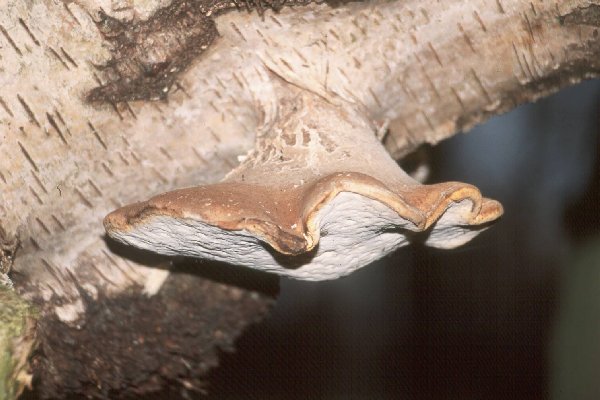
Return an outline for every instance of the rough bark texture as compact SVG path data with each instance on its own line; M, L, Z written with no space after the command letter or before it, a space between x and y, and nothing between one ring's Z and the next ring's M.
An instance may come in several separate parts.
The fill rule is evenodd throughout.
M254 147L255 137L270 127L264 125L277 110L272 82L275 75L334 104L351 103L376 124L391 127L383 142L396 158L407 154L422 142L433 143L518 104L551 93L561 87L599 74L599 2L586 0L544 1L491 0L407 1L348 3L332 8L327 4L285 7L278 12L185 13L185 21L174 17L160 39L153 40L152 18L169 6L169 0L106 0L100 1L8 0L0 17L0 274L9 270L19 294L42 305L47 344L63 323L72 338L94 325L104 330L95 301L117 311L133 300L138 317L148 302L143 292L167 299L158 291L167 274L108 245L100 220L115 207L175 188L218 181ZM210 46L195 52L187 48L179 23L189 24ZM37 363L50 394L69 380L45 371L60 359ZM265 302L244 313L248 322L264 310ZM159 97L161 85L168 96L160 102L121 100ZM97 25L102 19L115 22L107 32ZM95 374L87 376L79 389L91 387ZM124 387L136 380L119 371ZM168 307L155 303L157 321ZM234 312L231 303L223 299L223 312ZM99 396L111 392L105 385L95 391ZM207 36L214 21L219 36ZM94 88L113 88L94 97ZM117 31L130 39L114 40ZM106 331L116 332L119 321Z
M182 395L186 394L194 398L210 390L207 381L208 370L217 365L220 352L233 350L234 339L249 325L265 317L279 285L275 277L249 273L243 270L225 268L221 265L200 265L190 262L172 272L159 294L145 299L133 288L113 297L84 298L86 309L85 325L73 326L66 324L53 314L42 320L39 328L40 346L32 361L36 382L36 398L62 398L68 395L77 394L85 398L122 399L160 391L171 384ZM205 278L189 273L203 267Z

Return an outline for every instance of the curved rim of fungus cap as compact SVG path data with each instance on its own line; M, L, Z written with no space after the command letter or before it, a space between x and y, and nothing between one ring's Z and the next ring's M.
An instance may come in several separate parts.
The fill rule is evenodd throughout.
M333 279L347 274L414 240L422 240L428 245L441 248L452 248L467 242L503 213L502 206L496 201L484 198L475 186L457 182L423 185L412 179L391 159L375 135L375 127L359 113L330 103L309 93L299 91L290 99L280 102L277 119L257 137L256 146L221 183L171 191L117 210L106 216L104 223L109 236L119 241L163 254L199 257L243 265L305 280Z

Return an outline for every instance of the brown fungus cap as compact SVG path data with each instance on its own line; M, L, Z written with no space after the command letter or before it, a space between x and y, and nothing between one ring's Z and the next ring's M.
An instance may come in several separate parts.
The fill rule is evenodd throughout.
M471 185L455 182L427 185L418 183L400 169L377 140L371 123L362 116L301 91L290 101L282 102L277 120L258 136L256 146L239 166L219 184L176 190L117 210L107 216L104 223L109 236L122 242L163 254L199 257L243 265L301 279L314 280L333 279L347 274L416 239L438 248L451 248L464 244L503 213L499 202L482 197L478 189Z

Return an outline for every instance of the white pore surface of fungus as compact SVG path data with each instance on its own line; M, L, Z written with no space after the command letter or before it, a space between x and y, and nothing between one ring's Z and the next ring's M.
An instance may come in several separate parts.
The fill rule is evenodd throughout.
M313 250L298 258L279 254L261 238L249 231L228 231L192 218L174 218L167 216L156 216L132 230L113 234L113 238L140 248L172 256L187 256L241 265L298 279L315 281L334 279L347 275L409 243L409 236L414 236L415 225L382 203L356 193L342 192L319 211L316 220L319 227L318 245ZM474 237L479 231L456 227L456 223L467 220L472 211L472 201L464 200L451 205L437 222L438 228L427 240L428 245L445 248L460 246Z

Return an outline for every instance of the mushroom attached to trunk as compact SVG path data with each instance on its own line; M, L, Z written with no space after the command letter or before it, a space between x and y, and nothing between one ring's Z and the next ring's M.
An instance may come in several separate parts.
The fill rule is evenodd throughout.
M105 218L104 225L109 236L119 241L162 254L205 258L246 266L304 280L322 280L340 278L414 240L421 240L431 247L454 248L470 240L503 213L499 202L482 197L478 189L467 184L453 182L424 186L406 174L388 154L377 138L375 125L356 107L346 104L336 105L312 93L287 86L287 95L279 98L276 117L259 131L254 149L249 152L240 165L228 174L221 183L172 191L114 211Z

